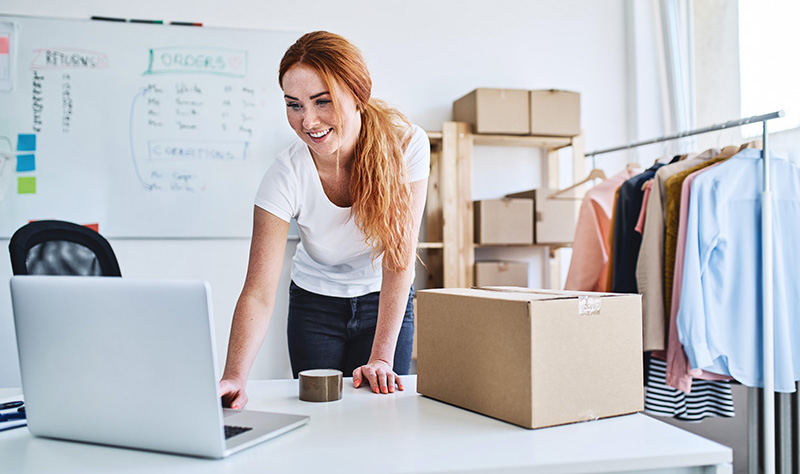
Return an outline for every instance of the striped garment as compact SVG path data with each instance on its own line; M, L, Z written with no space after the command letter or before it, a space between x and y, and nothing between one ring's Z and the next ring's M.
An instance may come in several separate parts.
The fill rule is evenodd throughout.
M693 379L691 392L687 394L671 387L666 384L666 362L650 356L645 393L645 412L652 415L675 418L683 421L698 422L707 417L735 417L732 390L729 381L710 381L697 379Z

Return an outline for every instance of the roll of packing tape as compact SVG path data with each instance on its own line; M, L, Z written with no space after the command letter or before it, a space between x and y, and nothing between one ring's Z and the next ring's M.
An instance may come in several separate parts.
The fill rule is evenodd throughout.
M299 372L299 399L304 401L315 402L325 402L338 400L342 398L342 372L334 369L313 369Z

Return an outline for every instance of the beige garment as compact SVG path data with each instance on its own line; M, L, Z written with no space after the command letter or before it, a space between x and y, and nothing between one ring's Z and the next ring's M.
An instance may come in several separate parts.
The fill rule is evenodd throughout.
M717 155L717 150L709 150L701 155L661 167L656 171L647 206L641 245L637 262L636 274L638 291L642 296L643 326L643 351L659 351L666 350L667 344L664 287L665 211L666 180L670 177Z

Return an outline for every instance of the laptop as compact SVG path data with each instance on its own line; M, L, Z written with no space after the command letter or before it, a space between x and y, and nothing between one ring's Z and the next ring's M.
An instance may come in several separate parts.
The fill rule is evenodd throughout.
M211 458L221 458L294 429L308 422L309 416L221 408L209 284L201 281L147 280L107 277L41 276L13 276L10 281L12 301L28 427L37 436Z

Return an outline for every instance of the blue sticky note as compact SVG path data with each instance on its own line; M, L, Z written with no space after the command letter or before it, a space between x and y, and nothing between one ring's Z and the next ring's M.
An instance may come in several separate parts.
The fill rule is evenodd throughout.
M17 151L36 151L36 134L19 134L18 137Z
M31 154L26 155L17 155L17 164L16 171L19 172L35 171L35 155Z

